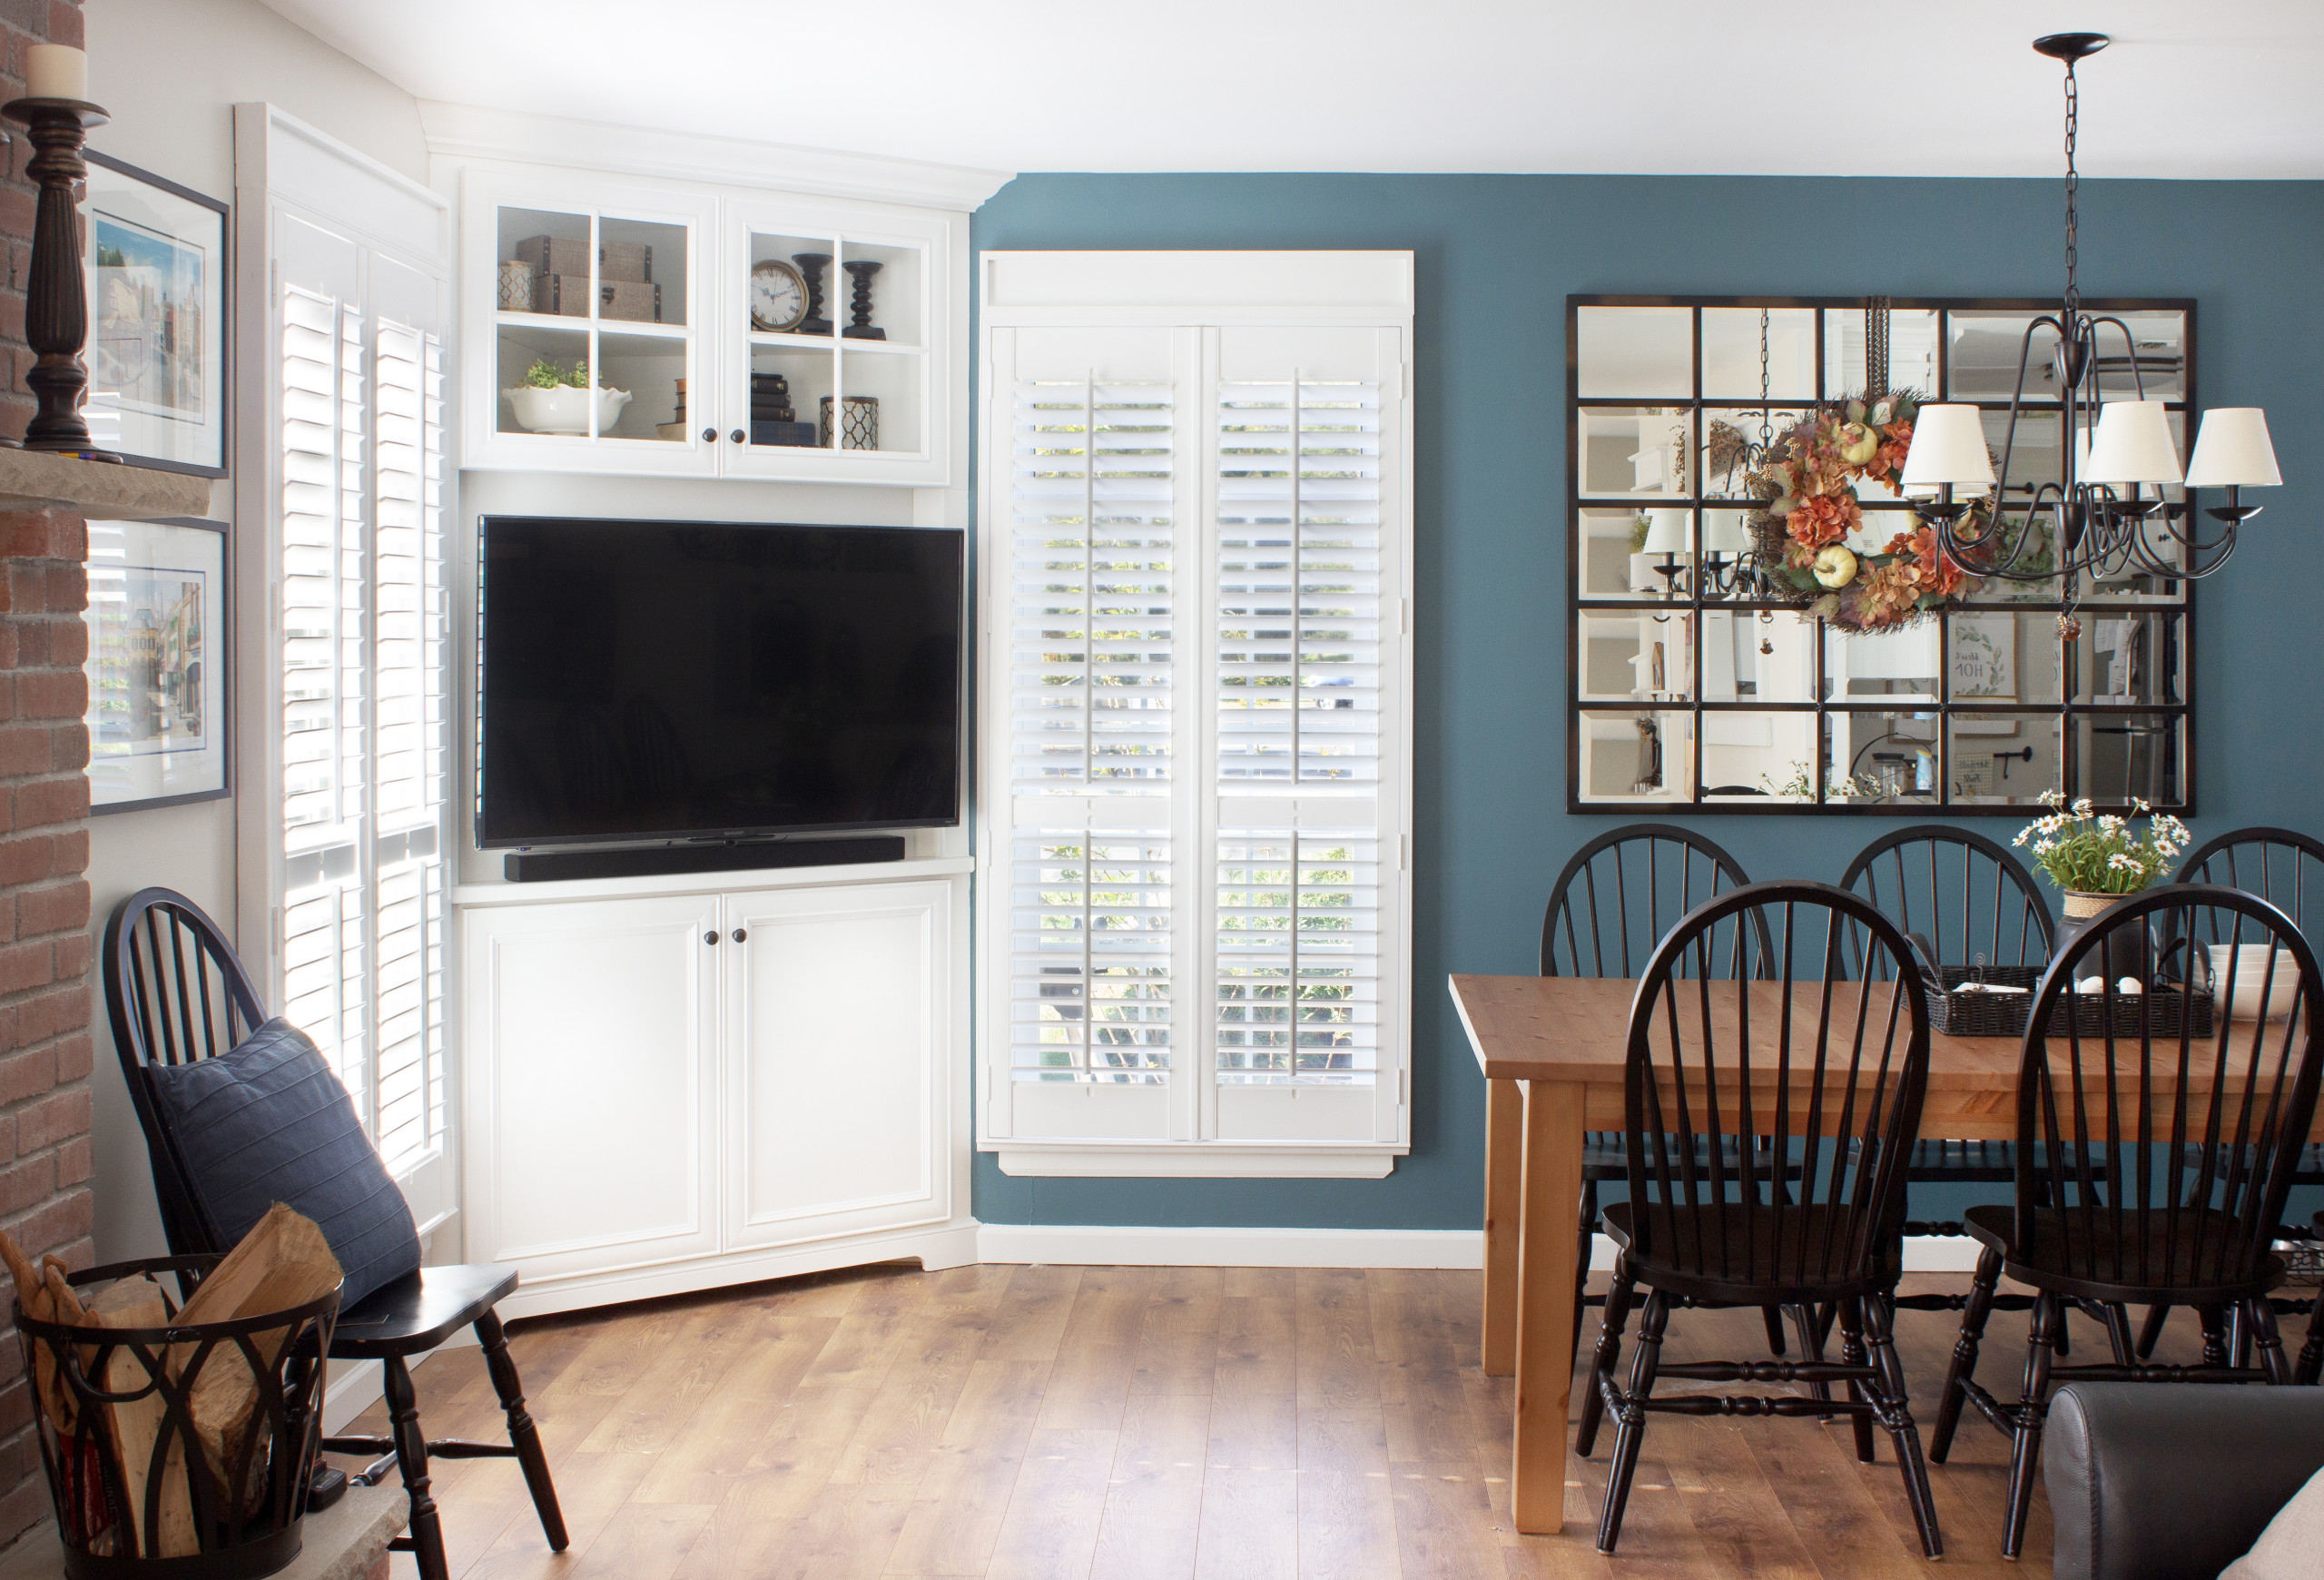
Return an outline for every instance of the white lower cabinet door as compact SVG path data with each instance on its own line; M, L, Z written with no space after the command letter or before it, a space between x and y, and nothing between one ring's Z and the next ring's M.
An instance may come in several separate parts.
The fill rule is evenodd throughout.
M517 1264L528 1279L640 1266L714 1252L718 1237L712 1076L716 1065L719 964L726 955L715 894L477 908L467 914L468 1055L465 1152L471 1218L468 1259Z
M898 883L724 896L727 932L725 1081L727 1247L769 1247L946 1219L950 1210L945 1116L949 1114L951 889L941 883Z

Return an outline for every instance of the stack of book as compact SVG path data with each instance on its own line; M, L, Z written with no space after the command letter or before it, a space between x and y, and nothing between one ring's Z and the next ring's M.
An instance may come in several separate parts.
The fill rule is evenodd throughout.
M752 378L752 443L758 445L814 447L817 441L814 423L796 421L786 379L779 373L753 373Z

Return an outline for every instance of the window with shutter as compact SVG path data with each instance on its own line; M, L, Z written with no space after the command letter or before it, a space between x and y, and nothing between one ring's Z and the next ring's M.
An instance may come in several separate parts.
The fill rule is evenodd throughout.
M244 795L245 935L268 938L271 1001L320 1046L424 1224L455 1201L448 1148L446 992L448 765L442 314L447 293L435 198L355 156L318 191L316 156L337 146L299 127L298 194L271 189L244 241L261 241L272 313L253 331L263 338L262 420L246 423L245 480L245 520L265 520L263 621L250 640L265 660L244 669L266 693L245 715L244 761L269 765L250 782L277 790ZM401 250L371 226L400 213L416 222ZM296 124L263 111L269 139Z
M1012 1173L1383 1174L1403 1147L1408 651L1401 612L1408 549L1402 363L1410 318L1407 254L1334 254L1397 292L1375 310L1305 326L1280 309L1225 309L1237 267L1304 254L990 254L985 286L988 721L984 911L989 967L983 1139ZM1210 270L1197 311L1137 298L1172 272L1146 264L1157 255ZM1250 301L1284 300L1260 280Z

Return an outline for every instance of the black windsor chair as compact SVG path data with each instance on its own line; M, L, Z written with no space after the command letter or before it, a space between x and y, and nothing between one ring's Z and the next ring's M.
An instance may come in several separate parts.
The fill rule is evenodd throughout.
M1751 882L1738 863L1716 843L1678 825L1644 823L1624 825L1594 838L1575 853L1560 873L1545 912L1539 961L1541 976L1634 978L1674 922L1703 902ZM1574 1329L1577 1353L1584 1309L1604 1299L1586 1293L1591 1247L1600 1227L1600 1185L1627 1179L1627 1157L1620 1132L1588 1131L1584 1139ZM1780 1314L1770 1310L1765 1318L1772 1353L1786 1353Z
M1885 1298L1894 1285L1908 1156L1925 1096L1929 1052L1929 1016L1903 933L1859 896L1820 884L1762 882L1708 902L1680 921L1646 964L1628 1027L1624 1145L1630 1199L1603 1211L1620 1255L1583 1398L1575 1452L1587 1457L1605 1413L1617 1421L1613 1460L1597 1540L1600 1552L1614 1551L1649 1416L1658 1413L1855 1418L1858 1459L1870 1462L1874 1422L1890 1433L1925 1554L1939 1556L1942 1542ZM1837 1307L1843 1358L1830 1363L1803 1320L1804 1361L1662 1363L1659 1353L1672 1306ZM1807 1395L1656 1395L1659 1381L1807 1383ZM1627 1387L1615 1380L1622 1332L1639 1287L1647 1289ZM1857 958L1885 970L1850 970L1846 935Z
M1983 1248L1931 1442L1931 1458L1944 1460L1965 1404L2014 1439L2003 1553L2015 1558L2023 1545L2051 1387L2064 1380L2290 1383L2292 1379L2268 1297L2286 1270L2270 1248L2315 1106L2320 1065L2312 1029L2324 1007L2313 954L2289 917L2260 898L2224 886L2170 884L2125 900L2059 953L2036 990L2017 1085L2017 1177L2014 1206L1972 1207L1965 1221ZM2250 1019L2228 1018L2241 973L2232 966L2219 986L2216 1039L2196 1038L2192 983L2122 995L2111 981L2095 995L2074 992L2073 976L2113 929L2161 923L2176 937L2204 933L2214 912L2228 942L2266 948ZM2112 1364L2055 1366L2052 1334L2066 1301L2191 1305L2202 1316L2204 1363L2191 1368L2140 1363L2128 1354L2128 1334L2118 1335ZM1975 1382L1973 1372L1996 1283L2003 1274L2036 1290L2020 1397L2004 1403ZM2256 1333L2260 1368L2229 1365L2221 1316L2240 1309ZM2287 983L2277 964L2289 951L2299 981ZM2191 1102L2191 1084L2209 1091Z
M2175 882L2221 884L2261 896L2290 915L2306 936L2305 897L2312 889L2324 898L2324 842L2291 830L2270 827L2250 827L2226 832L2204 843L2184 858ZM2304 1358L2314 1348L2324 1365L2324 1300L2275 1299L2278 1316L2309 1315L2309 1344L2303 1348L2304 1381L2316 1381L2317 1367L2308 1366ZM2294 1187L2324 1186L2324 1143L2310 1142L2301 1149L2294 1177ZM2151 1354L2162 1330L2170 1308L2159 1305L2148 1309L2137 1340L2137 1353L2142 1359ZM2238 1364L2248 1360L2248 1334L2239 1326L2235 1337ZM2197 941L2207 945L2223 941L2213 936ZM2286 1229L2287 1239L2299 1231Z
M409 1532L389 1545L413 1554L423 1580L445 1580L448 1567L438 1512L429 1491L428 1458L514 1457L518 1461L551 1550L563 1551L569 1543L547 1459L494 1306L517 1287L515 1272L491 1266L426 1267L374 1292L339 1316L330 1359L380 1361L393 1437L326 1437L320 1446L330 1452L394 1457L409 1499ZM106 923L102 966L113 1033L125 1081L145 1136L163 1229L174 1255L219 1252L231 1248L211 1243L177 1145L151 1092L146 1070L155 1064L175 1066L227 1052L268 1018L255 986L217 924L188 898L165 888L146 888L120 903ZM406 1358L433 1349L463 1326L473 1326L508 1427L509 1445L424 1437ZM383 1457L364 1473L374 1481L385 1475Z
M1868 899L1913 940L1929 945L1928 965L1968 970L1997 965L2037 972L2045 964L2053 943L2053 921L2033 877L2007 848L1983 835L1947 825L1921 824L1875 839L1850 861L1838 884ZM2007 1186L2014 1180L2014 1145L2010 1141L1923 1139L1914 1142L1907 1167L1908 1184ZM1893 1308L1959 1311L1967 1303L1965 1293L1929 1293L1896 1297ZM1957 1236L1965 1232L1959 1220L1906 1220L1902 1232L1909 1236ZM1999 1296L2001 1309L2029 1309L2031 1296Z

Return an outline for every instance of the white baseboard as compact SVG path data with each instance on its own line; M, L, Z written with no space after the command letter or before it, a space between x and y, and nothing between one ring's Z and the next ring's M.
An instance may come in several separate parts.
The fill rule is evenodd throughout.
M981 1223L976 1231L980 1262L1097 1265L1355 1268L1474 1269L1482 1267L1482 1230L1111 1227ZM1965 1237L1907 1237L1903 1261L1907 1272L1969 1272L1975 1268L1977 1243ZM1603 1235L1593 1237L1591 1267L1602 1270L1613 1266L1613 1245Z

